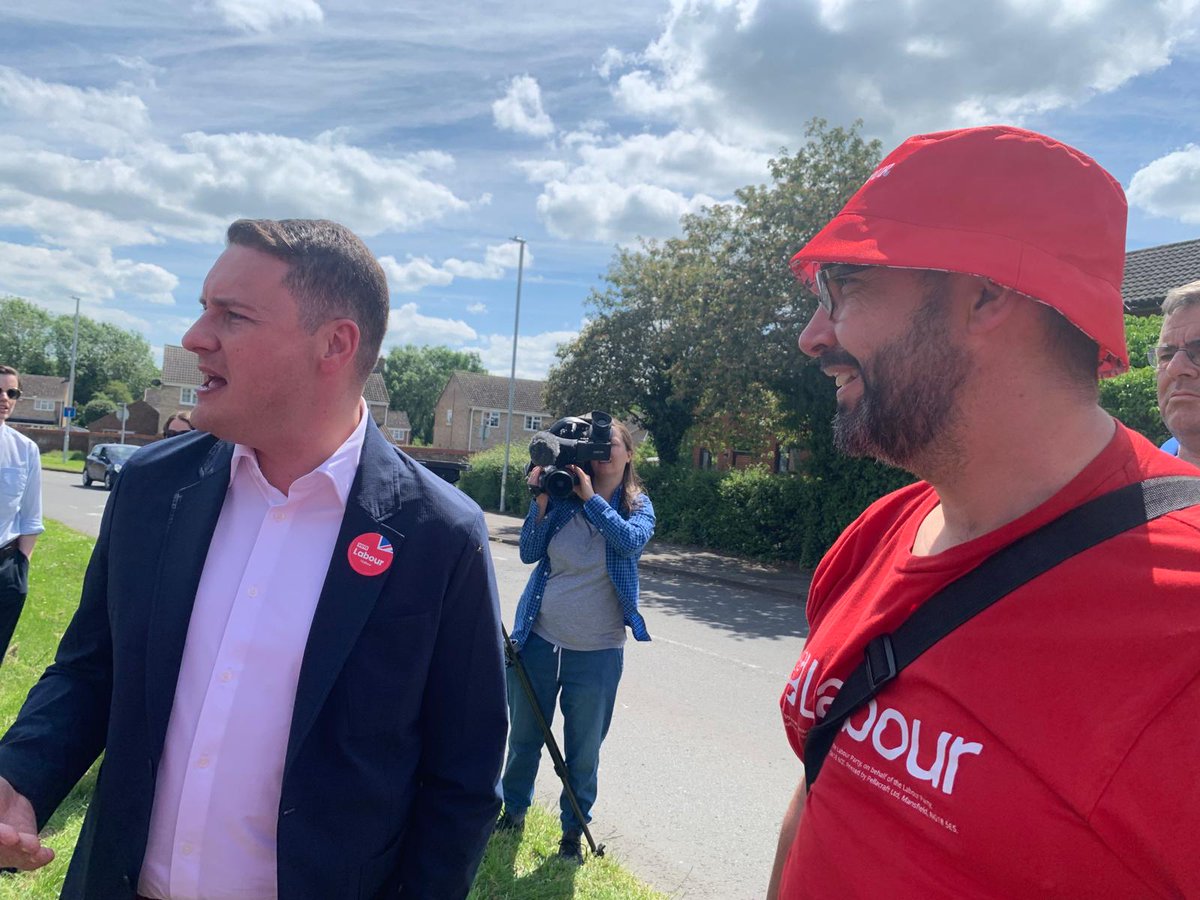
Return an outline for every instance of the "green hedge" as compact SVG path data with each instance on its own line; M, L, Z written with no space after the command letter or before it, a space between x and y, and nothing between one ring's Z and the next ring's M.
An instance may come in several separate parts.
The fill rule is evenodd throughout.
M869 461L846 460L835 481L800 475L773 475L761 468L738 469L725 472L698 471L686 466L647 466L641 472L657 515L656 536L662 539L773 562L789 562L812 568L844 528L878 497L912 480L907 474Z
M471 468L461 475L457 485L485 510L499 511L500 485L504 459L504 447L501 445L473 455L469 460ZM513 445L510 452L508 477L505 492L505 505L508 512L524 516L528 509L530 496L525 480L525 468L530 461L527 446Z
M639 470L655 508L657 538L765 561L814 566L844 528L876 498L912 480L907 474L870 461L844 459L829 476L773 475L761 468L737 469L725 472L699 471L687 465L647 464ZM471 468L460 477L459 487L486 510L497 511L504 447L495 447L470 457ZM512 448L506 492L507 512L524 516L530 500L523 473L528 460L525 448Z

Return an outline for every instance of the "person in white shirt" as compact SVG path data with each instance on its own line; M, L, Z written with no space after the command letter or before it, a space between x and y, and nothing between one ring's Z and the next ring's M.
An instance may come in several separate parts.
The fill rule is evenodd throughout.
M228 229L228 245L204 282L199 318L183 338L204 376L192 420L198 431L148 445L128 461L109 499L76 614L56 656L0 745L0 864L33 869L52 858L36 833L103 750L104 762L61 894L65 898L177 900L319 900L397 896L443 900L466 897L499 809L497 785L505 742L506 710L498 600L482 512L467 497L391 446L371 419L361 396L388 323L388 292L383 270L360 240L341 225L315 220L240 220Z
M0 666L4 660L27 597L29 565L38 536L44 529L41 518L41 479L40 454L36 443L6 424L21 395L19 375L15 368L0 364Z

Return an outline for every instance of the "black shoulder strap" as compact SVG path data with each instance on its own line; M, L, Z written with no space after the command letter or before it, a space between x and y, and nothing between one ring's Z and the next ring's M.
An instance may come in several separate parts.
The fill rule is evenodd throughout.
M807 785L811 789L840 728L849 715L872 698L905 667L955 629L1019 587L1071 557L1125 531L1176 510L1200 504L1200 476L1166 476L1133 483L1089 501L1006 546L932 596L891 634L880 635L867 644L864 660L844 682L824 718L811 729L805 742L804 757Z

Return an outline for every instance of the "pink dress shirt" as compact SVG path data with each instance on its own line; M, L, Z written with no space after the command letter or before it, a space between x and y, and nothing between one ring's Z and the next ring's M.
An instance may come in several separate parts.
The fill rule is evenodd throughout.
M230 483L207 555L188 630L153 801L148 842L137 892L162 900L268 900L277 896L276 836L284 763L298 678L311 624L361 453L369 413L361 403L359 424L349 438L322 465L293 483L286 497L265 480L252 449L237 444L232 457Z

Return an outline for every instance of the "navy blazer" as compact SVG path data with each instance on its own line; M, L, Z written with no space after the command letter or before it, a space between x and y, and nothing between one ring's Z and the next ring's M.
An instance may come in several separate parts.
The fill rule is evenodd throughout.
M288 900L391 897L444 899L466 896L499 809L497 786L505 742L506 713L498 599L482 512L470 499L388 444L376 427L369 428L303 656L285 761L277 838L279 897ZM52 664L31 691L15 723L0 742L0 774L33 803L40 828L103 750L105 758L62 893L63 898L134 898L147 840L155 783L194 598L229 481L232 445L198 433L158 443L139 451L125 467L108 502L77 610ZM394 561L384 575L360 576L348 564L347 549L353 537L380 532L394 545Z

